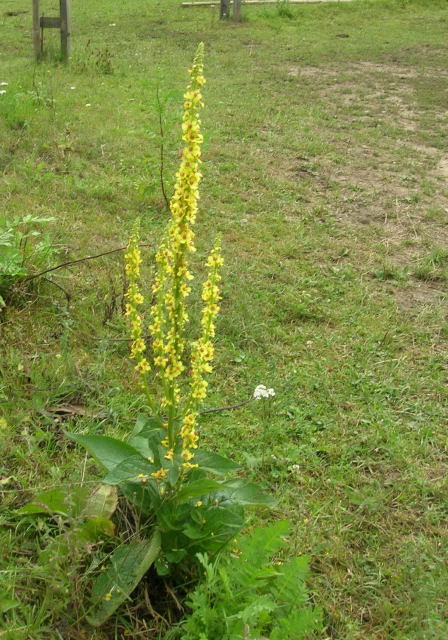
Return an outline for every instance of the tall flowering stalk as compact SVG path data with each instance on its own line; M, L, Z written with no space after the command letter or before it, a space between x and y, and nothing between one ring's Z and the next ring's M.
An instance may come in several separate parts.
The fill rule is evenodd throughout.
M165 436L161 443L166 451L164 458L169 462L177 460L184 471L195 466L193 459L198 439L196 427L199 406L206 396L207 384L204 375L212 370L211 363L214 351L212 341L215 331L215 319L218 312L220 271L223 261L220 254L220 243L216 244L207 260L208 276L202 291L203 308L200 337L188 346L185 333L189 318L186 303L191 290L189 283L193 278L189 270L189 257L195 250L193 230L198 210L202 135L200 129L199 111L203 104L201 89L205 82L203 71L203 43L198 46L190 73L190 82L184 95L182 129L184 145L180 167L176 175L174 194L170 202L171 217L163 239L156 254L156 274L152 289L154 297L149 328L152 339L152 364L161 389L160 413L164 415ZM141 375L146 390L148 385L149 360L145 357L146 348L141 329L142 324L138 307L143 301L137 283L139 258L137 233L134 229L126 256L126 269L129 281L127 314L130 318L132 339L131 357L137 360L136 368ZM181 385L181 376L186 370L185 360L187 351L191 351L191 362L189 368L190 380L188 385ZM151 475L162 480L167 474L167 469L163 468Z

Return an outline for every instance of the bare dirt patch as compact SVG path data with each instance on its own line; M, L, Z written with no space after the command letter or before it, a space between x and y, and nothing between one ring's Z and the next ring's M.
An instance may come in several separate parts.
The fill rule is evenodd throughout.
M442 158L437 167L437 170L440 175L448 179L448 157L443 157L445 158Z
M431 105L430 112L425 97L419 96L416 85L421 78L439 84L441 78L448 77L446 70L431 68L422 70L402 65L364 61L353 64L340 65L288 67L287 76L312 84L312 91L324 111L332 115L335 124L327 130L343 161L337 162L327 156L320 156L309 171L309 163L298 163L295 168L277 165L276 171L282 170L293 179L307 181L309 185L307 196L310 204L324 200L332 202L336 190L337 198L331 214L342 224L350 227L359 240L359 246L373 242L382 247L383 259L375 251L364 257L372 266L382 260L398 273L409 274L406 289L395 287L397 304L406 311L413 309L419 313L429 305L436 305L446 288L446 283L414 279L412 273L433 248L448 246L448 188L443 187L448 176L448 156L441 156L440 149L430 143L434 130L441 129L445 116L439 105Z

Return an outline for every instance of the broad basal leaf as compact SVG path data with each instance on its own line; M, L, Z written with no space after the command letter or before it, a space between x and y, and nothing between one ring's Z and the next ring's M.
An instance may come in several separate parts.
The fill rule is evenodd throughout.
M225 487L222 492L230 502L241 505L252 505L274 507L277 501L270 495L262 491L256 484L249 483L241 486L234 485L233 487Z
M87 619L90 624L97 627L104 623L126 599L128 599L147 571L159 555L161 540L160 533L157 529L150 540L136 541L121 545L111 555L109 565L94 583L92 591L92 598L93 606Z
M102 484L94 489L88 498L87 503L82 512L82 516L86 518L110 518L115 511L118 501L118 495L115 487L107 484Z
M85 506L89 492L87 488L81 487L73 487L71 488L57 488L44 491L36 495L32 501L18 510L18 514L45 514L50 515L57 514L69 517L77 517L82 511Z
M139 455L137 450L123 441L106 436L88 435L80 435L71 433L67 433L68 436L86 448L99 463L109 471L125 459L133 455Z
M135 455L132 455L123 460L110 471L104 478L104 482L111 484L119 484L123 482L134 482L141 483L142 481L147 482L150 478L150 476L156 469L155 465L151 463L139 454Z
M218 454L206 451L199 450L195 452L194 463L199 464L200 468L218 475L226 475L237 471L241 469L241 467L232 461Z
M223 483L212 479L202 478L201 479L189 482L176 493L176 499L180 502L193 498L203 496L207 494L221 489L227 486Z

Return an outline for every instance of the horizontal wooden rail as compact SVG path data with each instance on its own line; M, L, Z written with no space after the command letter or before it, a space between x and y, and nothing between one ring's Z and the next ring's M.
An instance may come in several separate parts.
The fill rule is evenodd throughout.
M326 3L333 2L331 3L346 2L350 2L353 0L284 0L286 4L303 4ZM189 7L220 6L220 1L204 1L200 0L195 2L182 2L182 7ZM273 4L278 4L279 0L242 0L240 4L245 5Z
M55 28L60 29L61 27L61 21L59 17L47 17L41 16L40 19L40 27L43 28Z

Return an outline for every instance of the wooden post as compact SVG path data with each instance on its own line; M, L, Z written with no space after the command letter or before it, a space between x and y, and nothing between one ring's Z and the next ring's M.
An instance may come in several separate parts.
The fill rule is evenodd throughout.
M71 51L71 31L70 8L70 0L60 0L60 26L61 48L61 54L63 59L66 60L69 58Z
M40 59L42 52L41 28L40 23L40 15L39 6L40 0L33 0L33 43L34 51L36 59Z
M241 19L241 0L233 0L233 17L234 21L238 21L238 23Z
M230 0L220 0L220 19L227 19L229 16L229 6Z

